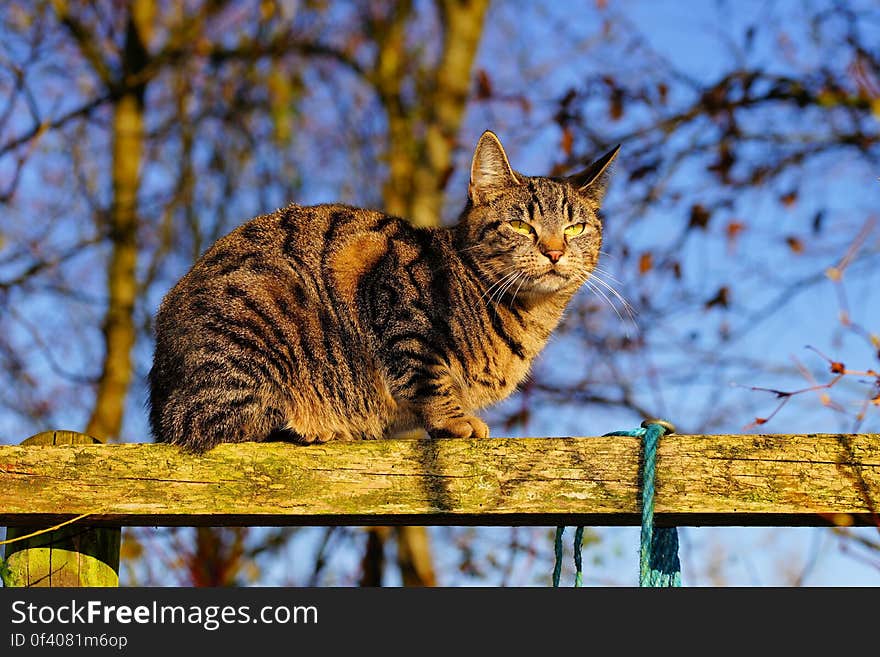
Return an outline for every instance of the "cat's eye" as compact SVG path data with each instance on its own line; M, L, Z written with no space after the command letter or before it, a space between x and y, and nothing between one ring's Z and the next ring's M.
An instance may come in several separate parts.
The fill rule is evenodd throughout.
M532 226L526 222L521 220L512 220L508 223L513 229L522 234L527 235L533 234L534 230Z
M565 235L572 237L577 236L583 233L585 229L586 225L585 223L578 223L566 227L564 230Z

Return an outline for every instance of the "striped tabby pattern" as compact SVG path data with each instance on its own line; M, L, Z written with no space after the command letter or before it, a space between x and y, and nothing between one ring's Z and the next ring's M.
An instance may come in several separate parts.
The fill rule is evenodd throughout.
M292 206L252 219L215 243L165 297L157 315L155 356L150 375L150 420L154 437L199 453L223 442L287 439L306 444L334 440L374 439L421 427L433 437L488 437L488 426L473 413L508 396L527 374L531 362L545 344L572 295L588 279L598 260L602 231L597 215L614 149L582 173L568 178L526 177L512 170L499 140L488 130L480 139L473 158L468 202L455 227L419 229L400 218L344 205Z

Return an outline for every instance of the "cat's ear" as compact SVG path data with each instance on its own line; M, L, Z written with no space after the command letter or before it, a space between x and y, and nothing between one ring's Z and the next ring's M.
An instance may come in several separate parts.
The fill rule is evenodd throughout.
M584 170L567 178L568 182L576 188L581 193L587 195L598 203L602 201L607 187L611 164L620 150L619 144L591 164Z
M469 189L469 196L475 204L489 199L510 186L519 185L519 180L517 175L512 169L500 140L493 132L486 130L480 138L475 150L472 162Z

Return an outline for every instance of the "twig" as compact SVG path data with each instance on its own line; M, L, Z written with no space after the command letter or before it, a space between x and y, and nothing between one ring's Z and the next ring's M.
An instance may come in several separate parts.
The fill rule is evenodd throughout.
M21 541L40 535L54 531L80 520L97 513L96 511L85 513L51 527L39 530L26 535L6 540L0 541L0 545L6 545Z

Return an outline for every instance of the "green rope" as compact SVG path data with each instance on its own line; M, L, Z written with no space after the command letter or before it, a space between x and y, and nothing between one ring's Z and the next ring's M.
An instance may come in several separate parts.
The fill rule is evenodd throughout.
M676 527L654 527L654 504L657 449L660 437L665 433L674 433L674 427L664 420L646 420L641 428L629 431L620 431L604 434L608 436L626 436L643 438L642 486L642 516L641 520L639 585L643 587L681 587L680 561L678 555L678 535ZM575 570L575 587L582 584L581 552L583 527L577 527L574 544ZM561 572L563 526L556 529L555 548L556 561L553 574L553 586L558 588Z
M552 586L559 587L561 575L563 555L563 544L562 539L565 528L564 526L556 527L556 532L554 544L555 554L555 563L552 578ZM583 540L584 527L577 527L575 532L574 543L575 580L574 587L582 587L582 552L581 548Z
M582 560L581 549L583 541L584 526L580 526L576 528L574 542L575 582L574 587L582 587Z
M564 525L556 528L556 532L554 544L555 548L555 563L552 578L552 583L554 587L558 587L560 582L562 564L563 550L562 537L565 529Z

